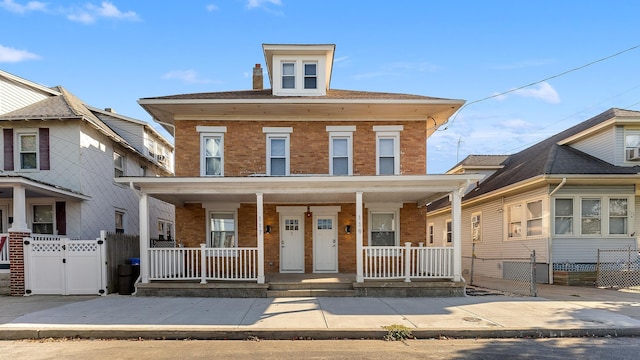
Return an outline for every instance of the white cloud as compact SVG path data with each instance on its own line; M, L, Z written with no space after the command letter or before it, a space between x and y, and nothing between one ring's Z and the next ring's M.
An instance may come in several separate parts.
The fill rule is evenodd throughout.
M251 9L256 8L262 7L263 8L270 4L278 6L281 6L282 4L280 0L248 0L247 3L247 8Z
M198 83L202 84L211 83L211 80L203 79L199 78L198 73L194 70L174 70L167 73L162 76L163 79L173 79L182 81L188 83Z
M47 4L42 2L36 1L31 1L23 5L16 2L12 0L4 0L0 3L0 7L5 9L11 12L21 14L32 11L46 11Z
M217 5L213 4L210 4L206 6L206 10L210 12L216 11L220 9L219 8Z
M20 50L12 48L6 47L0 45L0 63L14 63L29 60L39 59L40 57L37 55L32 53L25 50Z
M518 131L529 130L535 127L534 126L534 125L526 121L519 119L509 119L511 120L506 120L499 123L499 128L505 128L514 131Z
M105 18L130 21L139 21L140 19L137 13L133 11L128 11L124 12L119 9L112 3L104 0L99 6L92 4L87 4L84 8L72 10L67 15L67 19L85 24L93 23L99 18Z
M517 95L525 97L530 97L542 100L546 102L555 104L560 103L560 99L559 95L555 89L551 85L546 82L542 82L536 87L520 89L513 92Z

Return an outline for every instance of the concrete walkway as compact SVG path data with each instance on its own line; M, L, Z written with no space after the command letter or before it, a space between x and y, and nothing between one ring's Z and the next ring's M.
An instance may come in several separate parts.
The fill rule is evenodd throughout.
M640 336L640 293L588 288L547 285L540 285L538 298L499 295L471 296L456 298L166 298L111 295L103 297L63 296L0 297L0 339L46 338L53 337L111 338L220 339L244 339L255 337L266 339L312 338L317 339L348 338L381 338L388 332L382 327L392 325L405 325L418 338L445 336L450 337L492 337Z

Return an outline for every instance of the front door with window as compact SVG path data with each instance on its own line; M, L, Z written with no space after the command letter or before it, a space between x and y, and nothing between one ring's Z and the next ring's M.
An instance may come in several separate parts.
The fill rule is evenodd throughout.
M280 272L297 273L304 273L304 243L303 216L292 216L282 216L280 224L281 228L280 233Z
M338 272L337 258L338 252L337 235L337 220L335 215L330 215L328 216L317 216L314 220L314 231L313 235L314 247L314 252L313 261L314 272Z

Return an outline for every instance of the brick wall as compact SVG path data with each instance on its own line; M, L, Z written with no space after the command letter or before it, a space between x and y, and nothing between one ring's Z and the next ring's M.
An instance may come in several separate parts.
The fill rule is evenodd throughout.
M340 206L341 210L338 216L337 232L338 236L338 271L342 273L356 273L356 211L355 204L343 204L309 204L309 206ZM206 240L206 214L201 204L186 204L185 207L176 208L176 238L188 247L197 247ZM264 234L265 274L279 273L280 251L279 214L276 210L277 204L264 204L264 225L271 225L271 232ZM414 204L406 203L400 212L401 246L406 242L411 242L415 247L420 242L425 242L426 224L424 211L417 208ZM238 213L237 227L238 231L238 246L243 247L257 247L256 210L256 204L241 204ZM313 216L303 218L305 233L304 253L305 259L305 273L313 273ZM368 245L368 222L367 209L364 209L363 220L363 245ZM351 225L351 233L347 234L345 230L346 225Z
M227 131L224 136L225 176L232 177L266 173L266 135L262 131L262 127L293 127L293 132L290 136L290 174L329 174L329 134L326 130L326 126L357 125L353 138L353 170L355 175L376 175L376 135L373 129L373 125L404 125L404 130L400 133L401 174L426 174L426 122L392 121L388 123L372 122L336 121L332 122L250 121L177 121L175 136L175 166L176 176L200 176L200 135L196 130L196 126L227 126Z
M31 233L15 232L9 232L9 249L10 271L10 296L23 296L25 293L25 280L24 257L23 238L31 236Z

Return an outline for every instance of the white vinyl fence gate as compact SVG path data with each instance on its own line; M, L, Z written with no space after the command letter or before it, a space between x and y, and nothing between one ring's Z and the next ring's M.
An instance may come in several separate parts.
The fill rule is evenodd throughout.
M29 295L40 294L75 295L93 294L98 295L106 295L106 256L105 241L99 238L94 240L72 240L68 238L49 236L34 236L24 238L25 293Z

